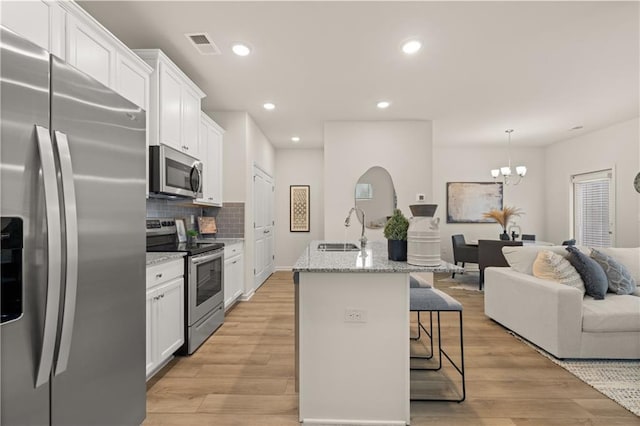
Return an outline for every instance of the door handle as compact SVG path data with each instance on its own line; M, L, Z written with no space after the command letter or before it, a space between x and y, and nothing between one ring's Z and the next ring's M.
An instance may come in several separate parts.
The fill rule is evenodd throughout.
M269 232L270 231L265 229L263 232L264 234L268 234Z
M38 387L48 382L52 367L55 348L60 297L61 283L61 266L62 262L61 231L59 200L53 147L48 129L36 125L35 130L43 177L45 204L45 212L47 228L47 294L44 318L44 327L42 339L42 349L36 376L35 387Z
M60 162L60 171L62 183L62 194L64 199L66 234L66 273L65 296L62 325L59 348L55 371L55 375L59 375L66 370L70 354L73 329L76 310L78 266L78 233L77 208L72 163L67 135L55 130L55 142Z

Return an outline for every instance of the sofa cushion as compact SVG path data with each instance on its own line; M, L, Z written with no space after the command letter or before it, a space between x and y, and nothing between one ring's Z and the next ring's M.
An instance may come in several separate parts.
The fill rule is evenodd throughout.
M586 294L592 296L595 300L600 300L604 299L608 288L608 281L605 273L601 266L594 260L580 251L578 248L571 246L565 248L569 253L567 260L573 265L580 275L585 284Z
M539 252L546 250L566 257L567 253L564 246L543 246L529 245L527 246L506 246L502 248L502 252L507 262L511 268L519 272L524 273L529 275L533 275L533 264Z
M636 285L640 285L640 247L628 248L611 247L609 248L598 248L599 251L613 258L625 266L635 281Z
M533 264L533 275L538 278L563 284L579 289L584 295L585 291L584 283L580 276L574 267L561 255L548 250L541 250L538 254Z
M590 256L602 267L606 275L608 282L608 290L619 295L623 295L632 294L636 289L636 283L625 266L610 256L599 251L600 250L593 249Z
M585 296L583 303L583 314L582 329L586 332L640 332L640 298L628 295L610 295L604 300L596 300L589 296Z

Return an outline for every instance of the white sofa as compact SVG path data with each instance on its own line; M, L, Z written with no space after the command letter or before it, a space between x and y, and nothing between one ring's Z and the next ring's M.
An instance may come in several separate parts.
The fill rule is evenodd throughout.
M589 296L584 296L579 289L555 282L543 280L520 270L524 270L522 265L510 264L519 270L510 267L502 268L490 267L485 270L485 314L489 317L558 358L640 359L640 289L633 295L618 295L608 292L604 300L595 300ZM601 249L626 266L638 284L640 284L640 248L624 249ZM561 253L564 249L555 247L552 251ZM542 250L546 247L538 247L530 250Z

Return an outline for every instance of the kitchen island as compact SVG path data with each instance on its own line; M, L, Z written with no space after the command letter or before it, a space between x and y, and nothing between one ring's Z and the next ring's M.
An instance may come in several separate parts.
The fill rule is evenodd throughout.
M317 246L323 241L313 241L304 251L293 268L296 279L296 342L299 400L299 418L301 422L311 424L393 424L402 425L410 423L409 364L409 272L431 275L435 272L462 272L462 268L445 262L436 267L416 266L388 260L386 240L370 242L363 251L320 251Z

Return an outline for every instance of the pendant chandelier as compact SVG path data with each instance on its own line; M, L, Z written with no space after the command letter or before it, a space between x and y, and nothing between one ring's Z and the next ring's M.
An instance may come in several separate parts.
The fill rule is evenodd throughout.
M508 129L504 132L508 134L508 165L501 167L498 169L492 169L491 174L495 182L499 182L498 178L501 177L501 182L507 185L510 184L516 185L520 183L522 179L526 174L527 170L526 166L516 166L515 171L516 175L514 176L512 173L510 149L511 151L511 134L513 131L513 129Z

